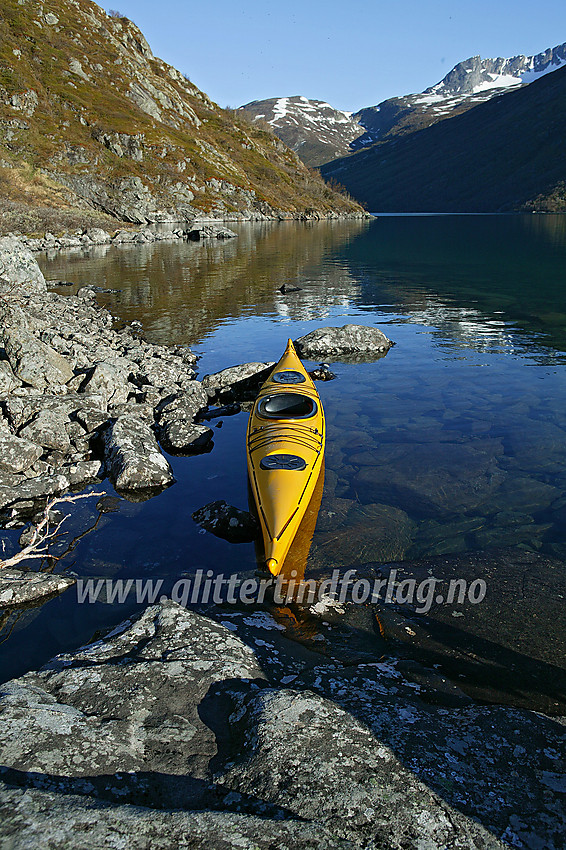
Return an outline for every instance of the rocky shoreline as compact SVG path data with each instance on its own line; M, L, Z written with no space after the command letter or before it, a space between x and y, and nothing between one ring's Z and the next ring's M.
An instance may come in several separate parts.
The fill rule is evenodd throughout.
M1 833L16 848L29 846L41 834L40 846L131 847L305 848L455 848L560 848L566 824L560 800L566 789L560 761L564 735L564 722L517 709L478 705L469 700L449 708L423 701L424 691L395 664L378 659L345 665L335 657L292 645L279 622L264 611L218 610L205 617L169 601L147 608L138 618L125 621L102 640L51 660L43 668L0 686L2 768L0 772Z
M282 848L483 848L561 848L565 829L564 720L510 707L480 705L431 669L410 661L384 660L385 647L368 608L353 606L339 617L310 608L320 625L312 640L292 640L296 609L215 604L196 612L166 600L129 619L96 642L50 661L41 669L1 685L0 835L14 849L28 846ZM209 449L213 432L205 423L218 403L234 407L251 399L272 364L250 363L196 379L196 357L187 347L154 345L143 340L131 325L116 331L110 314L97 304L93 286L66 297L50 291L28 246L11 237L0 239L0 517L5 528L24 527L49 496L80 490L107 477L125 498L144 499L174 483L173 469L159 446L176 455ZM345 357L382 356L392 344L378 330L349 326L312 332L296 344L312 358L338 352ZM5 607L36 595L62 592L73 579L11 569L1 575L0 600Z

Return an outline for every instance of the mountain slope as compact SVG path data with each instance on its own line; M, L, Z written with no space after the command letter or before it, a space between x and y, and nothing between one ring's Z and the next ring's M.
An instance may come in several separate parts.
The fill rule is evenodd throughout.
M499 96L464 113L403 137L388 141L328 164L321 169L325 177L336 179L373 211L410 212L489 212L524 208L566 210L566 154L563 143L566 127L566 66L535 81L529 85Z
M375 106L365 108L352 115L352 119L363 126L367 131L352 142L351 149L356 150L382 140L409 133L465 111L496 96L532 82L566 64L566 43L532 56L521 55L511 58L483 59L479 56L472 57L456 65L440 82L421 93L388 99Z
M335 193L313 174L271 133L252 126L244 116L220 109L181 73L154 56L142 33L130 20L107 13L90 0L51 0L48 8L33 0L3 0L0 9L0 183L4 197L63 205L84 205L101 209L121 219L140 222L194 217L198 213L252 217L271 216L282 210L297 217L301 215L360 212L356 204Z
M317 166L348 153L352 142L365 131L352 117L350 113L339 111L325 102L317 100L310 100L303 96L284 97L250 102L239 109L249 115L254 123L261 121L270 125L281 140L296 152L304 163L310 166Z

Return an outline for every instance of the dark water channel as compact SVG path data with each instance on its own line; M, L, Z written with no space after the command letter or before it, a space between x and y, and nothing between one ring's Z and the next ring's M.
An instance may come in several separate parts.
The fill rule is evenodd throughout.
M385 216L369 222L304 225L293 223L238 226L238 239L197 243L171 242L60 253L39 260L46 277L102 286L100 301L122 320L141 320L146 337L153 342L189 344L200 355L199 376L239 362L278 359L287 340L327 324L357 323L378 326L397 344L384 358L374 363L332 363L339 380L318 385L328 419L325 485L307 573L322 576L336 569L374 570L390 562L410 562L407 574L427 567L487 580L487 595L470 616L444 606L436 619L442 628L432 636L439 642L457 628L459 642L491 685L469 687L480 698L502 698L493 682L503 674L525 676L527 698L516 699L506 686L508 701L544 708L563 704L566 571L566 349L566 216ZM211 454L171 459L178 482L156 498L140 503L120 500L116 511L100 516L96 530L83 538L59 569L71 569L83 578L163 578L166 586L198 569L253 575L256 565L253 545L232 545L201 531L191 520L191 512L214 498L247 508L245 443L246 413L224 419ZM79 604L72 589L59 598L10 620L3 633L1 677L19 674L92 637L96 631L116 623L132 610L133 602ZM91 502L79 506L72 519L78 533L98 516ZM404 644L395 631L415 631L399 625L392 605L391 653ZM437 667L452 657L451 676L458 676L453 653L434 652ZM284 282L302 289L284 296L277 290Z

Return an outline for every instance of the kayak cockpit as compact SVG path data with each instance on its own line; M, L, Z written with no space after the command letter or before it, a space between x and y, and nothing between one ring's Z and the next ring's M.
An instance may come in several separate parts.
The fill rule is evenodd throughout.
M308 396L297 393L287 392L278 392L271 395L264 396L259 402L257 408L257 412L260 417L274 420L285 419L305 419L314 416L318 410L318 406L315 400Z

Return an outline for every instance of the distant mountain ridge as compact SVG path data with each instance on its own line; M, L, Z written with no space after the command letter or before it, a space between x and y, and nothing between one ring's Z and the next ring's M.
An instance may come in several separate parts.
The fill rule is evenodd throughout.
M253 121L266 121L277 135L298 154L307 165L320 166L348 153L368 147L378 142L416 131L442 120L462 113L496 96L528 84L566 64L566 43L531 56L521 55L510 58L483 59L477 55L457 64L440 82L418 93L391 98L353 113L338 111L324 101L310 100L303 96L270 99L248 103L240 108L251 116Z
M364 132L364 128L348 113L336 109L326 102L309 99L303 96L294 96L254 101L239 108L255 121L269 124L278 137L294 150L308 166L317 166L348 153L351 149L351 143Z
M532 56L521 55L510 58L483 59L477 55L457 64L438 84L426 89L421 93L388 99L375 106L363 108L351 117L364 127L366 132L353 141L351 149L356 150L387 138L408 133L461 113L494 97L521 86L526 85L566 64L566 42Z
M335 179L374 212L495 212L518 210L566 211L566 153L563 140L566 135L566 64L552 73L542 74L529 85L519 85L501 95L447 120L439 121L421 130L385 140L363 150L327 164L321 170L324 177Z

